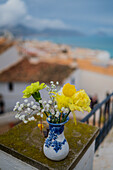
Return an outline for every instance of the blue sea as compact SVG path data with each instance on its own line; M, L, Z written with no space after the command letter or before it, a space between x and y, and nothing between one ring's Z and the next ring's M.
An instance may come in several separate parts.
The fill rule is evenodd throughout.
M42 41L46 40L56 43L60 44L64 43L62 44L67 44L73 47L92 48L91 49L105 50L109 52L110 53L110 57L113 58L113 37L103 36L30 36L25 38L29 39L33 39L37 40L35 39Z

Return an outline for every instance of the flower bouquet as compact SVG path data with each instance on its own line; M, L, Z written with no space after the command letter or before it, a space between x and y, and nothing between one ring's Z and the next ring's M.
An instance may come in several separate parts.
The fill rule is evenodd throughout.
M34 101L28 102L28 99L24 99L24 103L17 102L15 108L14 106L14 111L18 111L15 117L20 119L21 120L25 123L29 122L30 121L36 121L38 115L40 118L40 122L38 126L42 132L43 126L43 118L44 114L47 118L47 122L49 123L49 133L47 138L46 139L43 147L44 153L48 158L54 160L58 161L64 159L67 155L69 151L69 146L65 138L64 133L64 125L69 119L69 114L72 112L75 124L76 124L76 121L75 110L83 112L86 111L90 112L90 100L88 96L83 89L78 91L75 88L75 86L68 83L63 86L62 90L60 90L59 83L59 82L53 83L55 82L51 81L49 86L44 83L35 82L28 86L26 88L23 92L24 93L23 98L29 98L31 95L34 99ZM48 92L49 99L47 101L42 99L40 91L44 89Z

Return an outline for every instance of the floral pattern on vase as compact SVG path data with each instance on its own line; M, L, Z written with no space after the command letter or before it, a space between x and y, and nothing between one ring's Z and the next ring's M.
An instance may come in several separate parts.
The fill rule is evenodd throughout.
M49 124L49 133L47 139L45 140L44 147L43 146L45 156L52 160L58 161L64 159L68 154L69 150L69 146L67 140L65 139L64 132L64 125L69 119L68 117L65 122L59 124L55 124L51 123L47 120Z
M48 147L49 149L50 146L54 148L53 149L57 152L62 149L62 145L64 145L66 141L66 139L65 139L61 142L57 141L58 135L57 137L57 133L55 133L56 128L54 127L52 128L50 129L52 130L50 130L48 138L45 140L45 147ZM61 125L62 129L63 129L63 128Z

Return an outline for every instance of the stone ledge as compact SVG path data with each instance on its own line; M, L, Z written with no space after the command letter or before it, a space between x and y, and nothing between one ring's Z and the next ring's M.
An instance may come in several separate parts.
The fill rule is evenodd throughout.
M58 162L52 161L45 157L43 153L43 144L45 139L44 138L37 126L37 122L29 122L28 124L24 124L22 123L9 130L8 132L0 136L0 149L12 155L17 158L22 160L35 167L39 169L49 169L53 170L57 169L73 169L77 164L83 156L95 139L99 131L98 128L85 124L78 122L76 126L75 125L73 121L74 120L69 120L69 121L65 126L65 130L64 132L70 148L68 156L63 160ZM44 126L47 126L46 122Z

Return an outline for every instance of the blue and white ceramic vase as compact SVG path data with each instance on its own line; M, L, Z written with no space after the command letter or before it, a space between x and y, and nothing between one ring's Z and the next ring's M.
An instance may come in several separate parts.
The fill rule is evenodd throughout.
M69 151L69 146L67 140L65 139L64 132L64 125L67 121L68 123L69 117L67 117L66 121L62 123L57 124L51 123L47 120L47 121L49 124L49 132L48 136L45 141L43 148L45 156L50 159L55 161L59 161L63 159L68 155Z

